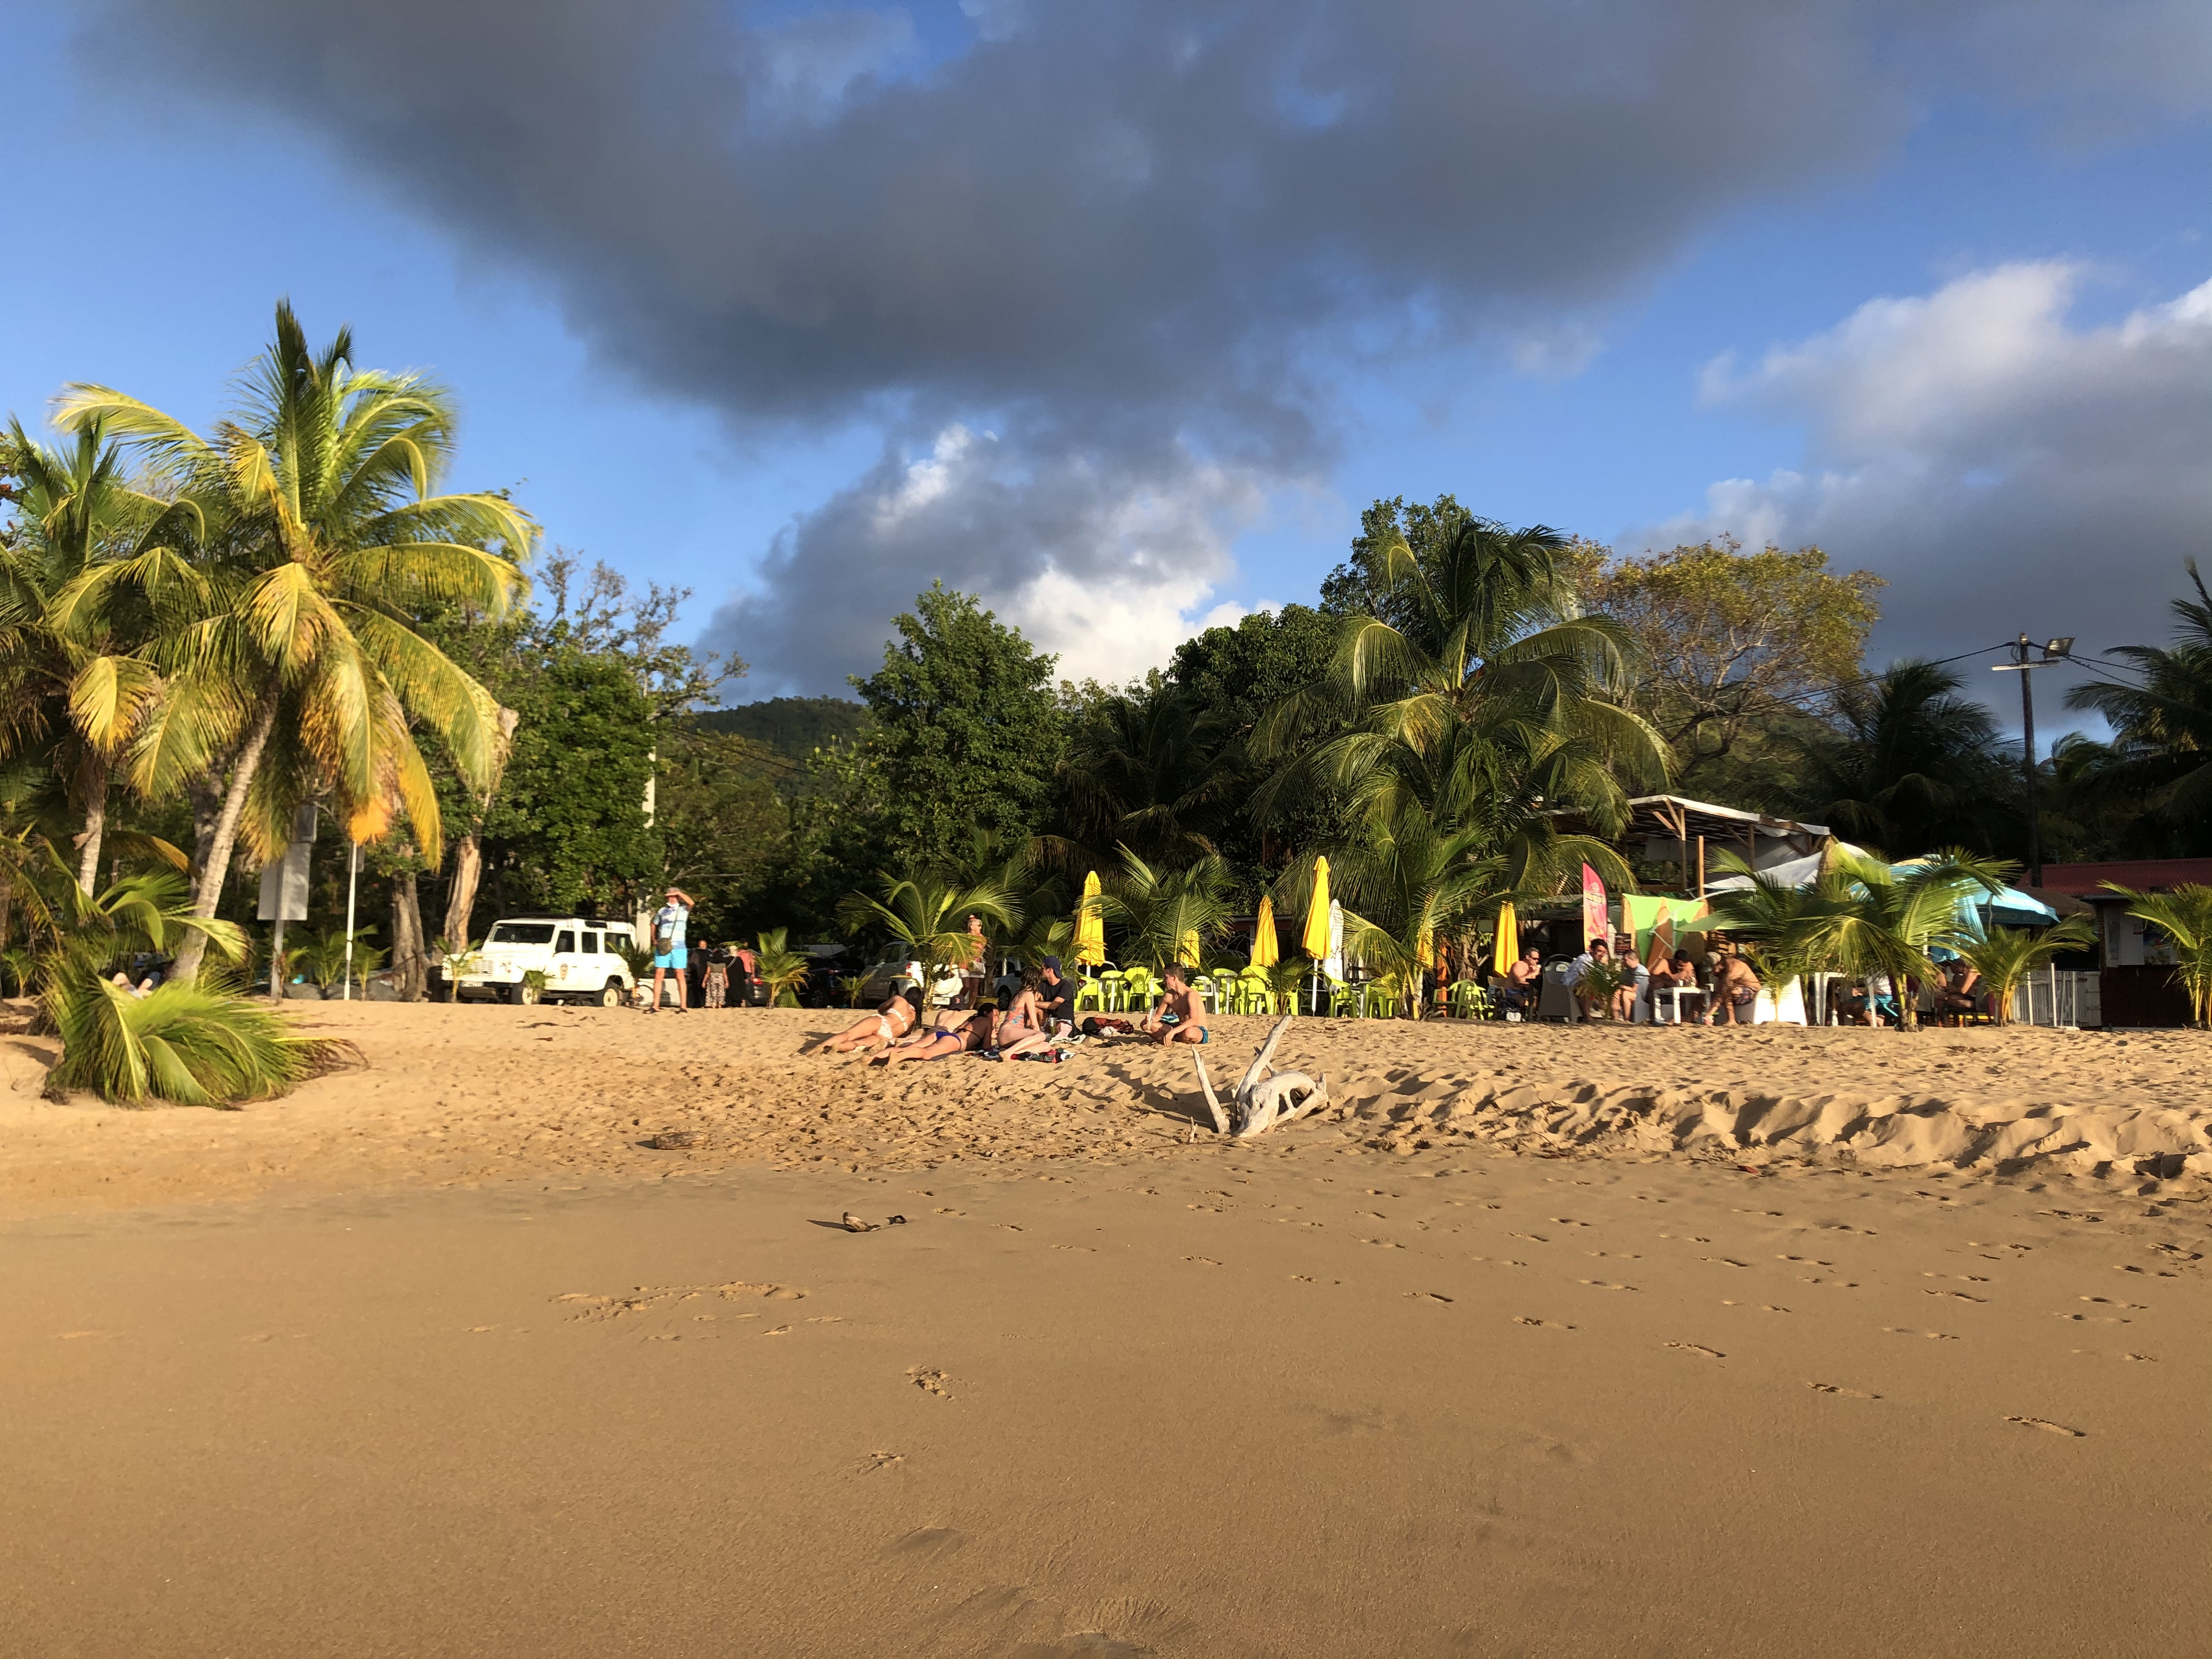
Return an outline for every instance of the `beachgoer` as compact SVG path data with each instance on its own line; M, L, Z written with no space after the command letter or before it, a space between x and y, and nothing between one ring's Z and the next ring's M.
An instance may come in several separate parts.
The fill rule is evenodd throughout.
M1584 1019L1595 1018L1598 1003L1597 997L1584 994L1581 988L1585 976L1593 967L1612 967L1613 962L1610 946L1607 939L1601 937L1589 941L1586 951L1575 958L1567 973L1567 983L1582 1010Z
M1542 981L1541 949L1531 945L1508 967L1499 990L1499 1000L1507 1010L1534 1015L1540 1005Z
M1675 951L1672 957L1651 969L1648 993L1653 1023L1664 1023L1664 1016L1672 1015L1671 1023L1680 1024L1680 998L1671 994L1675 991L1695 992L1701 991L1696 964L1686 950ZM1662 1002L1662 993L1668 993Z
M1073 1035L1075 1023L1074 1006L1078 990L1076 983L1062 975L1060 957L1049 954L1042 958L1040 990L1044 1028L1058 1038Z
M665 977L671 973L675 974L678 1012L688 1012L687 972L689 951L685 936L689 916L696 902L683 890L671 885L665 891L665 904L653 916L651 930L653 940L654 975L647 1012L658 1012L661 1006Z
M710 1010L726 1008L729 976L730 953L725 947L717 947L709 952L702 979L703 1005Z
M980 1052L990 1044L994 1022L988 1015L959 1009L941 1015L936 1024L927 1031L917 1031L870 1062L889 1067L907 1061L935 1060L969 1052Z
M1615 995L1613 1018L1620 1023L1632 1023L1637 1002L1644 1000L1650 980L1650 970L1636 957L1633 936L1625 933L1617 937L1614 945L1616 960L1624 967L1633 969L1633 980Z
M821 1051L847 1053L882 1046L886 1048L907 1034L921 1018L921 998L919 989L910 987L893 994L873 1014L865 1016L847 1030L821 1044Z
M1189 969L1180 963L1168 965L1163 971L1163 1000L1148 1015L1139 1029L1164 1045L1176 1042L1203 1044L1208 1040L1208 1032L1203 1023L1204 1012L1190 984Z
M1706 1016L1706 1024L1753 1024L1755 1006L1761 986L1756 973L1732 944L1723 943L1715 947L1718 961L1715 974L1713 1001L1718 1021L1711 1012Z
M1944 966L1942 988L1936 992L1936 1005L1939 1016L1960 1016L1974 1014L1981 1012L1981 995L1975 990L1979 982L1978 971L1960 957Z
M1002 1060L1048 1045L1051 1030L1046 1023L1042 969L1030 967L1022 973L1021 988L1012 999L1010 1006L996 1015L991 1048Z

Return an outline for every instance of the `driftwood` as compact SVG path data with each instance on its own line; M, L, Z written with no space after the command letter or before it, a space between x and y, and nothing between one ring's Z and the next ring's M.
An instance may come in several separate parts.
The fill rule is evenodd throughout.
M1328 1103L1327 1075L1316 1079L1302 1072L1273 1073L1269 1068L1274 1052L1294 1016L1285 1015L1277 1023L1242 1079L1226 1109L1217 1097L1200 1052L1192 1049L1198 1079L1217 1133L1248 1139Z

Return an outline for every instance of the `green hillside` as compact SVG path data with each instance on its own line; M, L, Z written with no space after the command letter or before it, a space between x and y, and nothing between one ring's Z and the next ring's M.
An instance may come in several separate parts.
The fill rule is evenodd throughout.
M828 696L811 698L780 697L703 713L696 717L701 729L739 736L769 746L794 761L804 761L816 748L825 746L833 739L854 740L866 732L873 720L862 704Z

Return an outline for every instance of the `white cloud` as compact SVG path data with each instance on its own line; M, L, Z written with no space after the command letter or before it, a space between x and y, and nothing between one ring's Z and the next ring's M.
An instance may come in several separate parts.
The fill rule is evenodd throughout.
M2179 589L2182 559L2212 550L2212 281L2104 326L2077 326L2071 312L2091 273L2071 263L2013 264L1963 276L1924 296L1874 300L1824 334L1770 351L1748 372L1725 359L1709 366L1702 387L1710 403L1759 409L1805 429L1805 462L1762 480L1729 479L1711 485L1703 510L1656 526L1643 539L1656 546L1727 531L1751 542L1819 543L1845 563L1866 565L1890 579L1881 646L1942 655L2027 629L2033 635L2076 634L2086 650L2164 637L2164 602Z

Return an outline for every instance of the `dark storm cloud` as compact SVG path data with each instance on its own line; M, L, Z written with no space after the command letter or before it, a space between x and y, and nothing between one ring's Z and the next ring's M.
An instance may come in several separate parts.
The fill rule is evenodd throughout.
M2128 75L2130 26L2186 11L2159 3L2105 9L2113 40L2074 89L2052 70L2081 32L2045 8L1703 0L1483 4L1464 0L971 3L954 47L891 9L757 19L719 0L386 0L376 5L276 0L109 0L86 33L86 51L294 120L477 247L544 275L578 331L647 385L714 404L739 424L882 420L902 448L787 536L757 592L725 611L719 631L780 680L824 681L854 663L823 602L863 606L873 637L961 503L915 517L917 541L872 507L955 422L1000 434L945 482L982 492L967 520L1007 535L1006 596L1077 574L1139 612L1164 561L1178 604L1196 605L1229 564L1220 505L1316 472L1330 452L1333 378L1352 362L1457 345L1486 328L1542 338L1559 313L1601 307L1722 210L1872 162L1905 129L1932 64L1964 48L2003 62L2001 92L2088 97ZM1033 492L1073 469L1121 488L1077 492L1088 516ZM1131 538L1148 501L1173 534ZM1108 653L1155 645L1113 635Z

